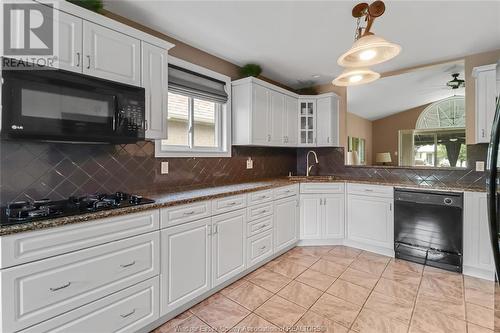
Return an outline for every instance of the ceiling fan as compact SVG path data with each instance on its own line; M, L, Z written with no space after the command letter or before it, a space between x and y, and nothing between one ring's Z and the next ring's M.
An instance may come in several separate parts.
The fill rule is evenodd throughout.
M446 86L452 89L453 90L465 87L465 80L461 79L459 79L459 73L453 73L452 75L451 73L452 79L446 83Z

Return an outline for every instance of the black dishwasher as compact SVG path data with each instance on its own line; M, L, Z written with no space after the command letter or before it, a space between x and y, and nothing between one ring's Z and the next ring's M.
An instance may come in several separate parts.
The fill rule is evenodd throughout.
M395 207L394 218L395 222L394 229L394 246L396 258L403 259L456 272L462 272L463 234L463 194L454 192L426 191L396 188L394 195Z

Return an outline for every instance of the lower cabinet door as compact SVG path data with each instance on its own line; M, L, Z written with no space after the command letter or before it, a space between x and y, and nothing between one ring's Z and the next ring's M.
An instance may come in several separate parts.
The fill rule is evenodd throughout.
M324 195L323 202L323 219L324 227L323 238L329 239L344 238L344 224L345 200L343 194L333 194L331 195Z
M212 267L213 274L212 287L216 286L245 270L246 266L246 249L245 244L247 224L246 215L246 209L236 211L217 216L212 218L212 256L213 260Z
M298 210L298 197L291 197L275 201L274 206L274 252L279 251L296 242L298 238L297 234Z
M61 333L118 332L122 333L135 332L159 318L159 276L154 277L154 278L144 281L133 286L64 314L22 331L22 333Z
M249 238L247 241L247 267L251 267L259 263L273 255L273 232L274 231L270 230Z
M210 272L211 264L209 231L212 219L208 218L197 221L188 223L181 225L168 228L161 231L161 269L160 288L161 294L160 303L161 315L165 314L197 297L210 289Z
M320 204L323 197L322 195L310 194L303 194L300 198L300 239L319 239L322 237L321 232L321 206Z
M347 221L348 233L348 239L354 241L370 245L393 249L394 229L393 223L394 219L393 210L393 199L370 196L348 195L348 217Z

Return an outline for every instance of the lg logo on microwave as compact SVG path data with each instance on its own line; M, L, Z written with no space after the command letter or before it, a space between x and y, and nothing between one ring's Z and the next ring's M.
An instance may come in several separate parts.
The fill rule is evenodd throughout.
M44 66L51 66L55 58L56 35L57 29L55 24L56 20L57 10L55 10L55 3L46 3L42 4L31 1L8 1L0 0L2 2L3 18L3 55L6 57L12 57L16 61L3 60L3 67L22 67L20 69Z

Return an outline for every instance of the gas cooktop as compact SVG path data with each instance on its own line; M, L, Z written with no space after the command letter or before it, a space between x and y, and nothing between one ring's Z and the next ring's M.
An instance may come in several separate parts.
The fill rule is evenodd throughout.
M134 206L145 204L154 203L154 200L148 199L138 195L117 192L113 194L96 194L79 197L70 197L65 200L59 200L55 201L46 199L31 201L23 201L11 203L5 207L0 208L0 225L9 225L69 216L79 215L94 212Z

